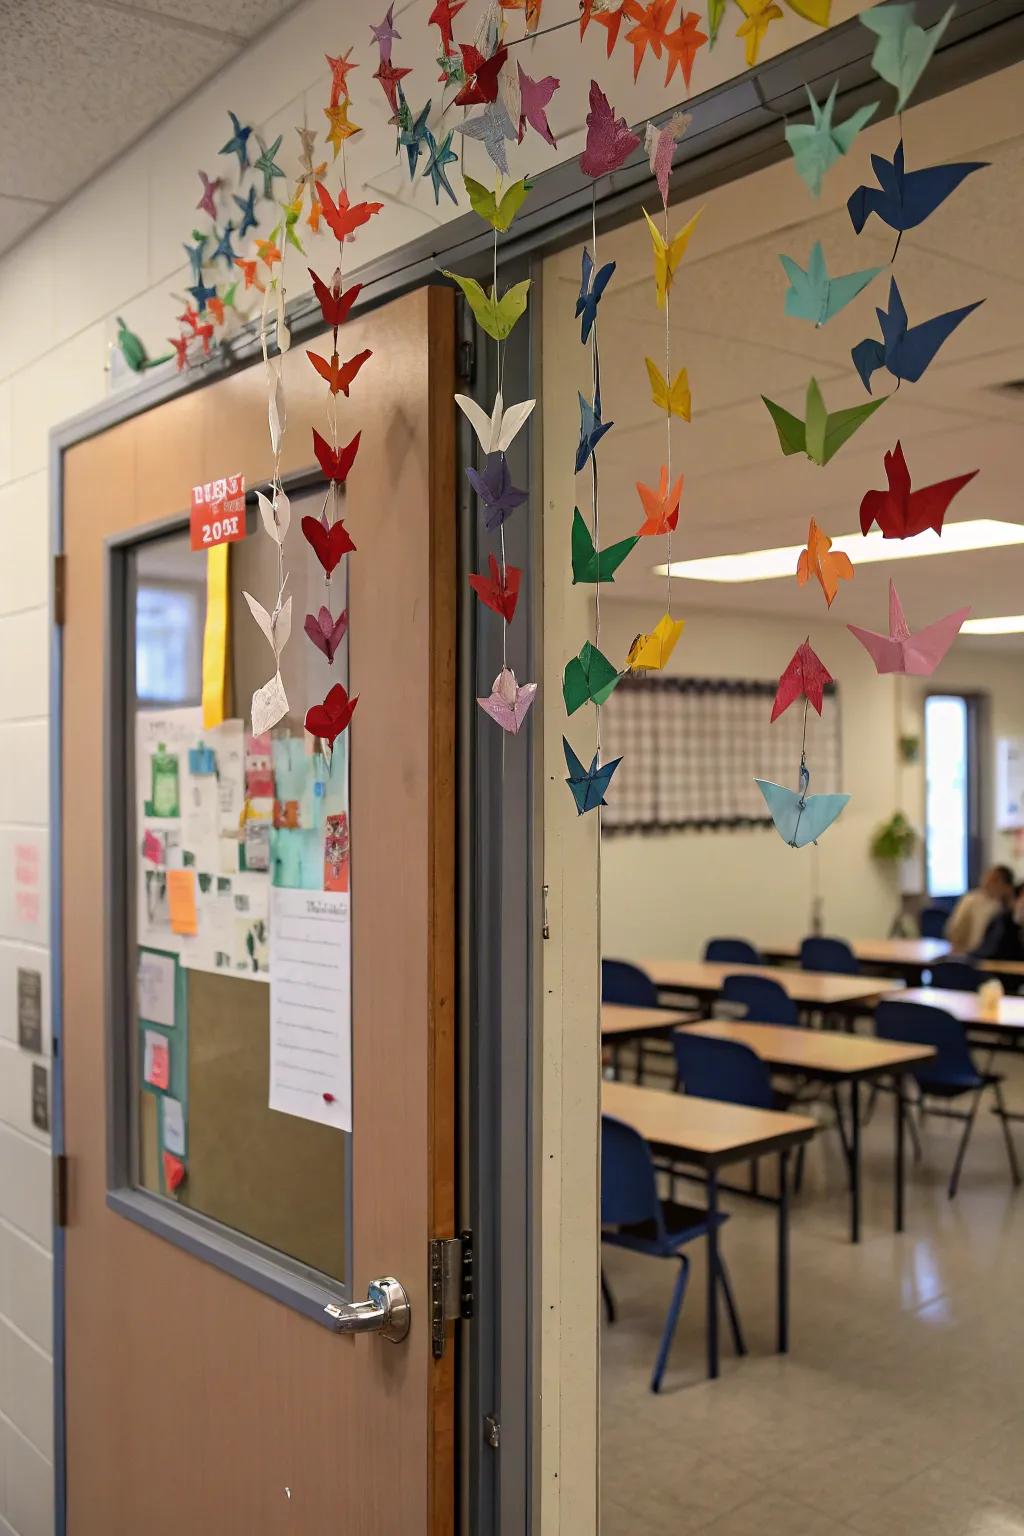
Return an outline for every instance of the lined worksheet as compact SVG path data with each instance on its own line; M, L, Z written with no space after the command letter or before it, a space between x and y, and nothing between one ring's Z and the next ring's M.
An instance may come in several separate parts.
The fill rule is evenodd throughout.
M327 892L277 887L271 889L270 946L270 1108L344 1130L352 1129L350 898L349 892Z

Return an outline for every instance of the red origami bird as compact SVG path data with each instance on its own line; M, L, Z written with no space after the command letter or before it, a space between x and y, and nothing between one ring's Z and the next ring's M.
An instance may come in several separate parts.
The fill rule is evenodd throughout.
M326 285L312 269L307 269L312 279L314 294L321 307L324 322L336 330L345 321L352 306L363 285L357 283L352 285L346 290L342 290L340 269L335 271L330 286Z
M307 356L315 369L328 384L333 396L340 391L348 398L351 385L362 366L372 355L371 349L366 349L341 364L337 352L333 353L329 361L317 353L307 350Z
M176 338L167 338L175 350L177 371L183 371L187 364L187 351L192 337L187 333L183 333Z
M681 474L669 494L668 483L668 468L663 465L660 472L660 485L658 491L637 481L636 488L645 512L645 522L638 531L638 536L660 535L676 529L678 521L680 500L684 479Z
M911 479L900 442L898 440L895 449L884 454L884 466L888 482L888 491L869 490L863 498L860 509L860 523L863 534L867 534L872 523L877 522L884 538L905 539L916 535L929 528L941 535L944 517L953 498L977 474L977 470L939 482L916 491L911 491Z
M333 482L343 484L346 480L356 456L358 449L361 435L359 431L348 444L336 451L314 427L313 432L313 444L316 457L325 476Z
M447 56L451 55L454 43L453 30L453 22L455 17L465 4L465 0L438 0L427 19L428 25L437 25L441 34L442 52Z
M327 189L318 181L315 186L323 217L340 243L384 207L382 202L362 202L351 205L345 187L340 189L336 205Z
M804 695L820 716L822 709L824 687L834 680L810 645L809 637L796 650L780 679L771 714L771 724L799 697Z
M331 575L343 556L356 548L341 519L328 527L318 518L307 516L301 519L301 532L316 554L327 576Z
M459 44L466 80L452 102L457 105L485 104L497 100L498 78L507 56L507 47L501 47L488 59L473 44Z
M330 689L322 704L309 707L305 719L305 729L311 734L332 745L337 737L346 729L352 718L359 696L350 699L343 685L339 683Z
M469 582L483 603L501 615L507 624L511 623L517 604L522 574L522 569L510 565L505 568L504 579L495 556L491 553L488 557L490 577L473 573L469 577Z

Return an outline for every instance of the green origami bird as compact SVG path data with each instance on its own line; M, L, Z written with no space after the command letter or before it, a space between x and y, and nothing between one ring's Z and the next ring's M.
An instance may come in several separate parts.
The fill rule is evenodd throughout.
M118 330L116 343L129 369L137 373L156 367L170 360L172 354L165 354L156 358L150 358L146 346L140 337L129 329L122 317L117 317Z
M571 536L571 558L574 584L585 583L613 582L615 572L639 541L638 535L634 535L598 551L579 509L574 508Z
M596 646L586 641L578 656L570 659L565 668L563 678L563 697L567 715L571 716L576 710L591 700L598 705L604 704L611 695L621 678L621 674Z
M897 90L896 112L902 111L927 66L955 11L952 4L931 30L926 31L914 22L914 4L890 4L862 12L859 20L878 37L872 58L872 67L877 75Z
M788 317L807 320L819 328L846 306L878 275L882 268L865 269L842 276L831 277L828 273L822 248L819 240L812 247L806 272L790 256L780 255L779 259L790 283L785 300L785 312Z
M796 124L785 127L785 138L793 153L796 169L814 196L819 196L825 174L851 147L857 135L878 109L878 103L871 103L853 113L844 123L834 126L832 120L838 85L836 81L823 106L819 104L810 88L806 86L812 118L812 124Z
M813 463L824 466L862 425L885 401L887 397L833 413L828 413L816 379L812 377L808 385L806 397L806 421L800 419L766 397L762 398L774 422L784 456L804 452Z
M511 285L498 300L494 287L488 295L475 279L457 274L447 269L441 269L443 275L455 282L463 292L481 328L497 342L506 339L516 323L525 312L531 280L526 279Z

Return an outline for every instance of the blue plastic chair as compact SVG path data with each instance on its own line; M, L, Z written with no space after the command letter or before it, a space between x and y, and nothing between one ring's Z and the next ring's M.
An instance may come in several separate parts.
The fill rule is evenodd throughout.
M986 978L985 973L968 960L962 959L948 959L936 963L931 968L931 986L941 989L971 992L976 991Z
M602 1001L606 1003L642 1007L657 1007L659 1002L657 989L653 980L639 967L627 961L604 959L602 963Z
M705 947L703 959L711 963L748 964L756 965L763 963L761 956L755 947L744 939L722 937L709 940Z
M985 1088L992 1087L996 1102L995 1113L1001 1122L1014 1185L1020 1185L1021 1177L1006 1115L1001 1074L977 1071L962 1023L944 1010L914 1002L882 1001L876 1011L876 1035L889 1041L933 1046L937 1054L921 1066L910 1069L923 1100L927 1096L947 1101L947 1107L939 1109L929 1106L929 1113L964 1122L964 1130L958 1147L948 1188L948 1196L951 1200L956 1194L967 1146ZM965 1112L948 1107L950 1102L967 1094L973 1095L970 1108Z
M755 1022L789 1026L797 1026L798 1018L796 1004L780 983L768 977L735 973L724 978L720 998L729 1004L745 1007L745 1017Z
M800 950L800 963L803 970L814 972L826 972L845 975L860 975L861 968L849 944L843 939L813 935L803 939Z
M762 1109L773 1109L779 1107L779 1098L774 1091L769 1067L751 1048L741 1042L705 1036L681 1029L672 1036L679 1082L688 1095Z
M689 1242L707 1236L712 1226L708 1211L659 1198L654 1167L648 1143L634 1128L606 1114L602 1119L601 1214L602 1242L656 1258L679 1258L680 1270L673 1291L650 1383L651 1392L659 1392L689 1277L689 1258L680 1251ZM719 1273L737 1355L747 1353L724 1261L719 1253ZM602 1272L602 1290L611 1323L615 1318L614 1302L607 1281ZM719 1229L729 1217L720 1211L713 1221Z
M939 906L930 906L923 909L919 915L919 931L922 938L941 939L945 936L945 926L950 915L948 910Z

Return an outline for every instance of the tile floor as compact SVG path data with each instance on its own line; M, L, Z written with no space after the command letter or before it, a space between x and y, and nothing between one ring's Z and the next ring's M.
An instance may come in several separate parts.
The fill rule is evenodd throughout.
M985 1110L979 1115L956 1201L948 1202L945 1188L960 1127L934 1119L926 1123L923 1164L908 1167L907 1231L898 1238L891 1228L892 1100L883 1096L864 1138L864 1237L858 1249L848 1243L846 1187L836 1133L825 1130L809 1154L803 1193L794 1205L791 1244L791 1354L781 1359L774 1351L774 1210L728 1195L724 1246L750 1353L736 1360L722 1316L723 1375L715 1384L704 1380L704 1277L702 1245L693 1245L690 1285L661 1394L650 1394L648 1385L675 1267L608 1249L604 1266L618 1305L618 1322L603 1331L602 1536L851 1536L1024 1536L1024 1188L1014 1193L998 1123ZM1024 1066L1003 1059L1010 1105L1024 1109ZM1013 1129L1024 1162L1024 1122Z

